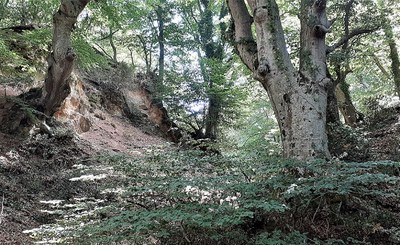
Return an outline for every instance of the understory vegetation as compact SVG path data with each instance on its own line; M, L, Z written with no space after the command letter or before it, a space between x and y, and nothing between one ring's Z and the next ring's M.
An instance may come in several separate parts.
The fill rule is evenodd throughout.
M112 180L104 182L101 188L107 194L106 201L92 206L89 215L78 215L74 218L64 219L63 228L57 235L62 243L85 244L107 244L127 242L137 244L395 244L400 242L400 164L388 161L357 163L344 162L335 160L329 162L317 161L305 166L301 162L285 160L281 158L250 158L238 155L228 156L205 155L203 151L178 151L167 148L149 148L144 156L134 157L118 154L97 156L95 160L114 167ZM36 237L44 238L50 234L43 232Z
M400 245L400 67L398 47L400 38L400 0L310 0L294 1L272 0L92 0L0 0L0 244L92 244L207 245L332 244Z

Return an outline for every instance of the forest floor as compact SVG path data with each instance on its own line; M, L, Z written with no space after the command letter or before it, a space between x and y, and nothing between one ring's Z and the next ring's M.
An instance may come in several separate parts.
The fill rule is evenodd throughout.
M101 161L96 160L97 156L102 155L123 153L133 155L138 155L144 152L148 147L157 147L168 144L166 140L154 134L145 133L146 131L134 125L124 117L112 114L106 111L102 111L100 116L95 117L90 131L80 134L71 134L67 133L63 135L51 136L44 134L39 134L26 138L20 138L15 135L0 133L0 190L2 194L0 198L0 244L29 244L33 243L28 230L40 227L41 225L53 223L55 219L60 218L59 213L56 209L79 209L82 203L89 204L95 202L100 202L106 198L107 194L102 194L98 187L100 180L113 175L113 169L109 166L100 166ZM8 108L2 102L0 97L0 113L6 113Z
M369 141L368 147L369 151L369 156L368 160L385 160L400 161L400 107L398 106L384 109L376 114L369 123L369 127L365 130L366 132L366 136Z
M47 228L55 230L64 228L51 226L60 218L67 219L78 213L82 215L114 198L113 191L105 192L100 186L106 181L113 188L113 181L117 182L121 176L110 167L98 159L108 155L118 154L141 155L149 149L156 147L169 147L168 142L156 133L135 125L126 118L103 110L97 111L90 131L81 134L69 133L52 136L45 134L35 134L27 138L23 138L12 134L0 133L0 244L29 244L33 243L32 237ZM398 114L394 113L392 117L385 117L387 120L379 120L379 125L371 128L366 134L369 139L369 160L400 160L399 146L400 132L400 126L398 120ZM4 99L0 99L0 115L11 112ZM44 245L55 241L43 240Z

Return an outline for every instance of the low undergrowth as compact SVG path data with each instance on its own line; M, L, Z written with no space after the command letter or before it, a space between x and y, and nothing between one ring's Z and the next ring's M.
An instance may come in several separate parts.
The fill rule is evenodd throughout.
M338 161L305 163L278 159L247 159L239 157L205 156L202 152L192 151L176 151L155 149L140 157L130 157L123 155L106 155L96 159L111 165L124 176L120 187L123 191L113 198L114 202L97 210L92 218L80 224L79 229L66 235L65 241L77 244L110 244L115 243L128 244L399 244L400 237L400 164L393 162L347 163ZM108 189L117 187L107 185Z

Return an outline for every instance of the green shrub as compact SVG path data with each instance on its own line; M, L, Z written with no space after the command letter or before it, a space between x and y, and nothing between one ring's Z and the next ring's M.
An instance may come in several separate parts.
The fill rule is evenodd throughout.
M95 219L74 235L74 242L108 244L114 242L124 242L168 244L354 244L386 244L398 242L397 234L400 226L400 214L397 207L400 202L400 163L390 162L346 163L338 161L328 162L312 162L308 163L284 160L278 158L250 160L217 156L208 156L196 151L176 151L155 149L140 157L130 157L122 155L100 157L98 160L114 165L115 169L126 174L123 183L125 190L118 202L99 210Z

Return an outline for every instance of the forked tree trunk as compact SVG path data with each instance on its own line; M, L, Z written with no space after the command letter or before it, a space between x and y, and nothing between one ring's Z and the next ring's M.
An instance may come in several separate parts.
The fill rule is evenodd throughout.
M45 81L44 91L42 105L43 103L45 114L50 115L55 113L57 109L68 95L70 91L70 86L68 80L71 74L76 56L72 48L71 41L71 35L78 16L83 10L90 0L61 0L61 4L58 11L53 15L53 29L52 52L48 58L48 72Z
M326 0L302 0L300 17L301 21L301 37L300 70L296 72L290 60L279 15L279 10L275 0L247 0L253 14L257 39L254 43L251 27L253 21L243 0L227 0L234 23L236 47L242 60L253 72L255 78L259 80L267 91L272 102L274 110L281 132L284 156L297 159L330 158L326 129L327 89L331 81L327 78L326 69L326 52L325 35L329 27L325 11L326 7Z

